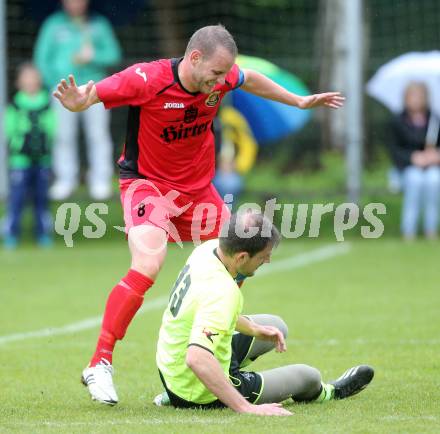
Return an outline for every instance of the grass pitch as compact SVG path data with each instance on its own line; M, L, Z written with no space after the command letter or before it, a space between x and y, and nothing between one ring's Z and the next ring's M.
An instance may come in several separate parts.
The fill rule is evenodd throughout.
M258 370L296 362L306 363L319 368L326 380L337 377L347 368L359 363L369 363L376 369L376 376L367 390L349 400L310 405L284 404L295 414L289 418L258 417L235 414L228 410L198 411L157 408L150 401L162 389L155 365L155 344L165 301L177 273L191 250L172 247L160 277L145 299L144 310L135 318L123 342L118 344L114 357L115 379L121 403L112 408L93 403L78 379L94 348L99 320L109 290L125 273L130 263L125 241L86 241L69 250L60 244L48 252L25 246L14 252L0 252L0 433L223 433L227 431L233 433L439 433L440 423L439 258L439 244L420 241L410 244L389 240L360 240L330 248L328 255L316 255L324 245L314 241L283 242L261 276L247 280L244 287L245 313L272 313L281 315L289 325L288 351L284 354L269 354L256 361L252 368Z

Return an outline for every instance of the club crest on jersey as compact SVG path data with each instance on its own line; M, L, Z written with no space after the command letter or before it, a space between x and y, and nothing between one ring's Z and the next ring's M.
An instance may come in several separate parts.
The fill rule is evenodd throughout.
M184 117L184 122L187 123L191 123L195 121L197 119L198 111L197 107L191 106L189 108L185 110Z
M205 104L210 107L213 107L219 102L220 98L219 93L220 95L220 91L215 91L211 93L210 93L206 100L205 99Z

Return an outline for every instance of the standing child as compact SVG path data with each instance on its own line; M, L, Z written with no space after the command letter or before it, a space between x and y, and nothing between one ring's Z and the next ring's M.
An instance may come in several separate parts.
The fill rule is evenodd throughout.
M6 111L5 128L9 152L8 164L9 170L9 195L5 228L4 244L5 248L13 248L17 246L20 235L21 218L24 205L28 200L32 201L34 208L35 232L37 243L41 246L47 246L52 243L51 232L52 223L49 208L48 193L51 159L51 146L56 124L54 113L50 107L50 98L48 92L42 88L40 75L37 69L30 63L24 63L18 68L16 85L18 89Z

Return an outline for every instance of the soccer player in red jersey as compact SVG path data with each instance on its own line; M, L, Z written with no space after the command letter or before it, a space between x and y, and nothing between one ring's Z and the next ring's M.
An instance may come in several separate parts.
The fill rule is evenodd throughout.
M339 109L345 99L337 92L300 96L293 94L258 72L240 69L235 63L237 49L234 39L222 25L204 27L195 32L188 43L184 57L179 59L168 59L136 64L97 83L90 82L78 87L72 75L66 80L61 80L54 95L67 109L76 112L85 110L94 104L102 102L107 109L124 105L129 106L129 111L125 146L118 162L120 169L120 186L126 230L131 257L131 268L111 292L108 298L96 350L82 378L94 400L113 405L119 400L113 384L112 354L116 341L122 339L133 317L142 304L145 292L153 285L165 258L167 241L189 241L198 242L217 237L223 220L229 216L229 211L211 183L215 169L212 121L225 94L239 87L254 94L290 105L305 109L321 106Z

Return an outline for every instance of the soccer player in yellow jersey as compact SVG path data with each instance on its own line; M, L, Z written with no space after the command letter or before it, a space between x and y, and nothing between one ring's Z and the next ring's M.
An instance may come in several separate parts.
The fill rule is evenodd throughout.
M164 313L158 343L156 356L160 377L166 391L154 399L157 405L169 404L181 408L220 408L226 406L237 412L265 415L291 415L279 403L289 398L299 401L322 401L345 398L359 392L369 384L374 374L373 369L365 364L348 369L338 380L323 384L319 370L299 363L257 373L241 369L261 355L275 348L279 352L286 351L287 326L281 318L273 315L241 316L243 297L237 281L250 276L262 265L270 261L272 251L278 244L280 236L275 226L262 215L251 210L245 213L234 214L225 226L219 239L206 242L194 250L178 277L170 296L169 303Z

